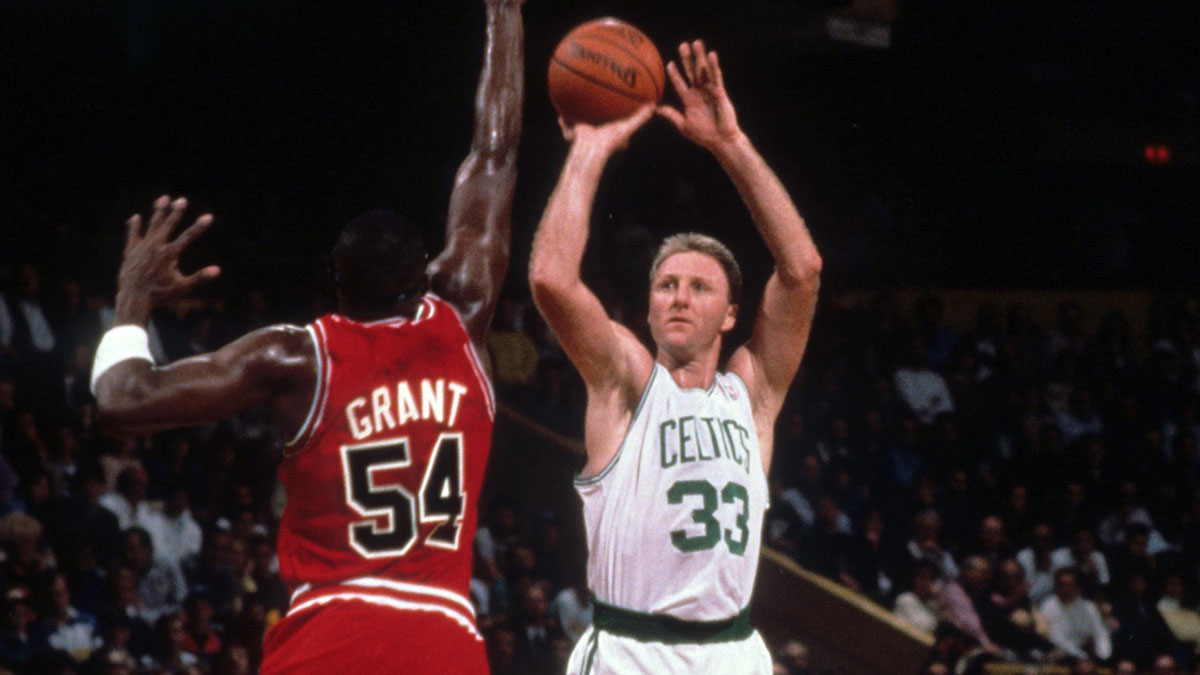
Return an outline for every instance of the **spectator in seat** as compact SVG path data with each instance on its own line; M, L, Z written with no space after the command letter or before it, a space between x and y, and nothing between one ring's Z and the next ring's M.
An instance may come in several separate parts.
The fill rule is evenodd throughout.
M942 611L942 606L939 595L939 582L940 566L927 559L919 559L913 563L912 578L912 589L897 595L893 612L896 616L919 629L932 634L937 627Z
M1076 580L1089 594L1101 588L1109 586L1110 580L1109 568L1105 556L1095 548L1095 539L1091 528L1081 523L1073 534L1070 546L1057 548L1051 555L1052 568L1056 572L1069 567L1075 570Z
M181 568L193 558L199 554L202 548L203 538L202 530L193 517L189 509L190 495L188 488L181 484L176 484L167 489L167 496L161 516L147 520L146 527L153 541L155 552Z
M1183 578L1177 571L1166 574L1163 586L1163 597L1157 602L1156 607L1175 639L1189 647L1193 653L1200 653L1200 615L1195 608L1185 604L1185 586Z
M1173 637L1167 623L1159 612L1149 591L1149 585L1146 575L1140 571L1134 571L1127 579L1123 586L1118 586L1114 581L1113 588L1120 590L1115 595L1113 605L1114 614L1118 625L1113 636L1114 649L1117 657L1131 660L1143 667L1149 667L1154 657L1172 645Z
M547 595L548 583L540 580L529 585L522 595L519 615L520 621L516 629L517 639L516 651L518 663L523 664L529 671L538 675L552 675L556 661L553 642L561 631L550 616Z
M148 670L156 669L167 673L183 675L200 663L199 658L193 653L184 648L185 633L183 616L177 612L170 612L161 616L155 624L154 638L150 655L143 661Z
M163 615L178 611L186 598L187 586L179 567L169 560L156 554L151 537L144 529L133 527L122 532L121 563L133 573L142 617L149 622L157 622Z
M971 638L982 648L989 653L998 654L1003 651L1002 647L996 644L986 631L985 624L993 623L993 610L989 601L989 591L992 580L992 569L986 559L980 556L971 556L964 560L959 579L944 581L940 593L940 599L946 618L962 632Z
M31 640L31 625L36 617L29 604L29 590L22 586L13 586L8 588L0 604L0 668L8 669L15 673L25 672L33 653L34 646Z
M222 642L213 626L213 606L203 592L193 592L188 597L185 603L184 633L180 644L182 649L207 660L211 663L219 656L222 650Z
M900 399L922 424L931 425L938 415L955 411L954 402L946 381L938 372L929 367L923 358L924 342L919 338L913 338L902 365L893 372L893 383Z
M1086 389L1080 388L1072 391L1070 395L1067 410L1057 415L1055 421L1060 431L1064 445L1071 446L1077 441L1088 436L1100 435L1103 431L1103 422L1095 410L1091 392Z
M18 512L13 512L0 519L0 548L5 556L0 566L0 588L10 588L21 587L25 589L38 588L48 583L51 567L46 556L40 548L44 531L42 524L31 516Z
M989 515L984 517L980 523L978 537L969 551L974 555L978 555L986 558L993 569L998 569L1000 562L1014 555L1005 530L1004 521L997 515Z
M1123 543L1110 557L1110 568L1114 587L1124 587L1132 573L1142 573L1149 582L1152 589L1156 589L1159 581L1157 558L1149 553L1150 528L1141 523L1133 523L1126 527Z
M161 518L160 514L147 500L148 476L139 461L118 473L115 490L104 494L100 499L100 504L117 516L119 527L123 530L136 526L145 529L154 529L157 525L156 521Z
M1016 559L1024 569L1030 600L1036 606L1053 593L1053 569L1052 555L1054 544L1053 530L1050 524L1044 520L1034 525L1031 544L1017 553Z
M36 643L67 653L77 664L86 661L94 651L103 646L98 624L92 616L80 611L72 605L70 592L66 576L56 572L48 589L45 608L34 630L37 636Z
M1048 632L1045 622L1030 600L1024 570L1014 558L1005 558L997 567L995 590L990 595L991 611L983 616L991 620L984 625L988 633L1001 646L1015 651L1024 657L1039 661L1052 647L1044 637Z
M1072 568L1063 568L1055 573L1055 594L1043 602L1039 609L1047 623L1049 640L1060 650L1072 658L1107 660L1113 655L1111 638L1095 603L1082 597L1078 571Z
M1174 657L1168 654L1162 654L1154 660L1152 675L1180 675L1180 671Z
M930 508L917 515L914 522L914 537L906 544L906 549L913 561L923 558L929 558L939 565L940 577L944 579L956 579L959 573L958 568L950 552L943 549L939 541L941 526L941 518L937 511Z

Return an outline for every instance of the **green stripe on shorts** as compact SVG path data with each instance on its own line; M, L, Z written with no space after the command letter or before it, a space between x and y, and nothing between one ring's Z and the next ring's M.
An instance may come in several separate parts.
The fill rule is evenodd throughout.
M595 600L593 623L596 629L645 642L658 642L666 644L700 644L738 641L751 637L753 630L749 618L749 608L728 619L715 621L690 621L666 615L642 613L614 606Z

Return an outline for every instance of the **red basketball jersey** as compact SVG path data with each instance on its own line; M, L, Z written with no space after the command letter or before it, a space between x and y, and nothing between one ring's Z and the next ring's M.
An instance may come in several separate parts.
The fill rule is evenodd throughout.
M398 610L435 611L453 619L478 639L468 593L479 494L489 452L494 413L492 390L462 322L449 303L428 294L414 317L360 323L339 315L325 315L308 326L317 352L318 384L308 418L286 450L278 475L288 495L278 538L280 576L294 593L289 616L337 600L358 600Z

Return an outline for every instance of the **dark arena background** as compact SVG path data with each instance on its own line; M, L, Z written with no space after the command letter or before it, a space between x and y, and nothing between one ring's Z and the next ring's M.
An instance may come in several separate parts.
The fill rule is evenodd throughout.
M531 237L566 153L546 91L546 66L557 40L579 22L611 14L641 27L671 59L680 40L702 36L719 54L740 123L795 197L826 263L814 334L779 427L756 616L783 673L1200 673L1200 112L1200 5L1194 2L796 0L528 1L525 7L527 86L510 272L492 342L502 412L479 522L486 532L473 588L495 673L558 673L580 627L572 603L585 560L577 503L569 488L582 426L582 387L532 308L525 276ZM10 0L0 5L0 291L9 319L0 326L0 591L0 673L246 673L256 668L263 631L288 604L271 560L280 502L273 478L278 440L258 413L208 428L119 443L95 432L86 381L104 307L111 307L125 219L163 193L188 196L194 213L214 212L217 224L185 257L185 266L222 265L221 279L153 318L167 358L208 351L259 325L308 321L331 306L327 256L339 227L357 213L382 206L406 213L439 251L453 173L468 149L485 22L482 2L105 1L52 3ZM607 170L594 214L584 275L616 316L643 326L648 264L661 237L687 228L727 241L746 270L748 296L731 343L743 341L771 261L730 182L711 158L653 120ZM151 601L136 551L102 509L140 492L171 526L165 558L179 592ZM1092 626L1062 608L1054 574L1074 570ZM36 305L46 325L21 319Z

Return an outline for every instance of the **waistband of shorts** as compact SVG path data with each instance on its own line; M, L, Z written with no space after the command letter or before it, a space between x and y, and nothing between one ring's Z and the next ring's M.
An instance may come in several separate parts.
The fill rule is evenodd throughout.
M739 641L748 638L753 634L748 607L729 619L713 621L693 621L662 614L648 614L615 606L595 600L593 624L597 630L646 642L658 642L668 644L700 644Z

